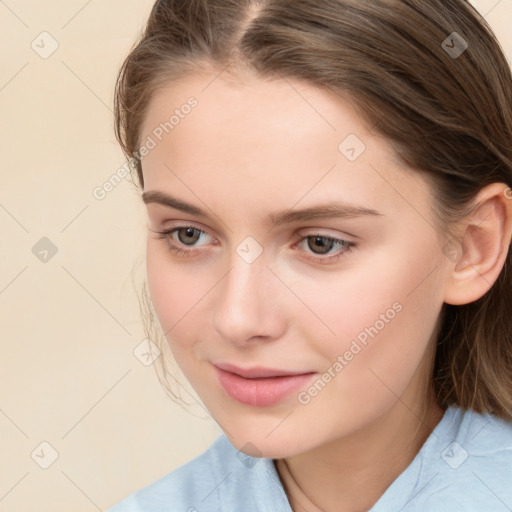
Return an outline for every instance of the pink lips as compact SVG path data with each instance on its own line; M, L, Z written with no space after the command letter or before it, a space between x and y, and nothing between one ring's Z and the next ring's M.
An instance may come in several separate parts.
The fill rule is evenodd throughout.
M302 373L258 367L245 370L229 364L214 364L220 384L229 396L241 403L258 407L263 407L276 404L288 395L306 384L314 376L316 372Z

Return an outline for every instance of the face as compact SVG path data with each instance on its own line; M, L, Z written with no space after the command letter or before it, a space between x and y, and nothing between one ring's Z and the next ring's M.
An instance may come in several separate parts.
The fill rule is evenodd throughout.
M254 455L278 458L300 453L362 430L390 410L401 396L420 401L430 369L434 330L442 306L445 262L431 212L431 189L421 175L399 166L388 143L367 129L348 102L302 82L245 77L237 81L206 73L193 75L152 97L140 140L157 142L143 159L144 190L148 216L147 263L148 284L156 312L177 363L205 405L236 447ZM162 126L177 109L173 127L162 134ZM184 107L192 96L194 108Z

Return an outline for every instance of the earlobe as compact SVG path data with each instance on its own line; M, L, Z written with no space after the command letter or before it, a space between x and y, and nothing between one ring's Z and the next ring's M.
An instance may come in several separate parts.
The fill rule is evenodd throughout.
M475 301L482 297L493 285L502 271L511 242L512 234L512 195L508 186L502 183L494 183L480 190L475 201L475 207L471 212L462 222L465 227L465 231L460 241L460 253L458 259L453 262L445 291L444 303L456 305L468 304Z

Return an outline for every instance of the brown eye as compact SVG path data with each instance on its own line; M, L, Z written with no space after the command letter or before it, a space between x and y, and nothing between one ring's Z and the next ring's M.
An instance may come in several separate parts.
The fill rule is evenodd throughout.
M318 233L316 234L306 235L302 237L298 245L305 254L305 258L316 263L323 264L335 263L341 258L351 252L353 247L357 245L353 242L328 236L323 234Z
M310 249L316 254L325 254L329 252L335 245L336 241L330 238L325 237L321 236L309 236L307 244L309 249Z
M182 243L186 245L190 243L192 245L197 242L201 234L200 230L190 227L186 227L184 228L180 228L176 230L178 240Z

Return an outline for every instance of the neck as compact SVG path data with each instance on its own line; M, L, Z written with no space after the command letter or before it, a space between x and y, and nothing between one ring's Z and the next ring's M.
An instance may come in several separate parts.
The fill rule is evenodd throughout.
M410 464L432 431L442 418L444 412L433 399L424 404L421 411L412 411L403 400L404 396L390 409L375 421L349 436L336 440L304 453L289 458L276 460L276 467L294 512L327 512L343 510L349 512L366 512L375 504L389 486Z

